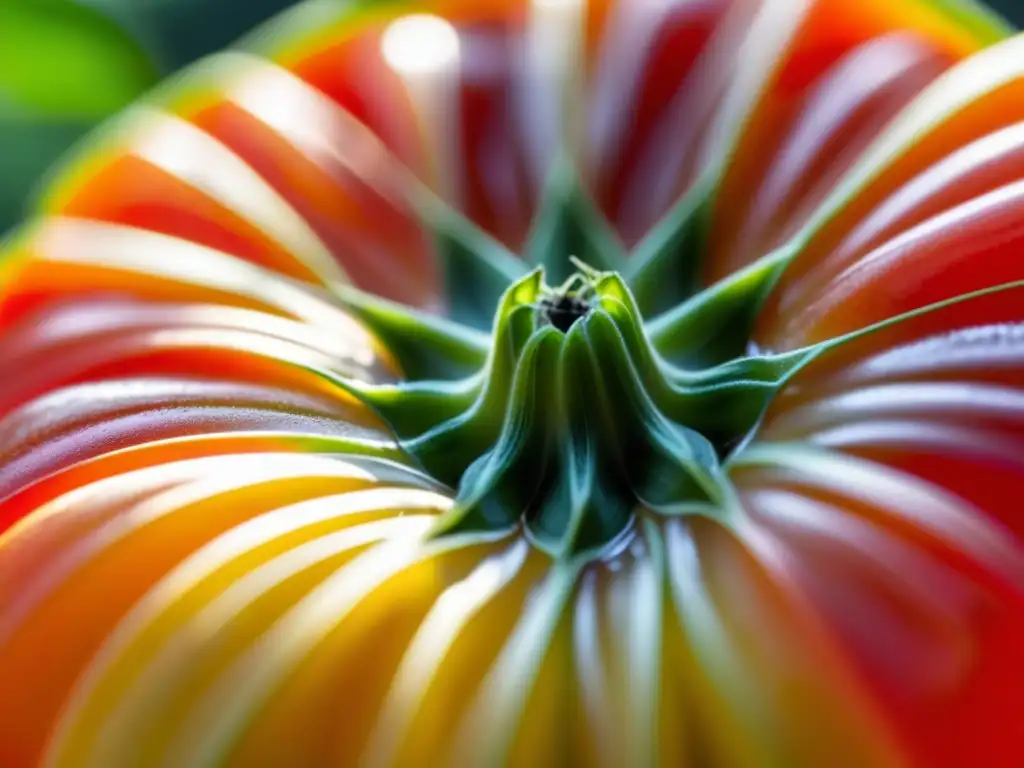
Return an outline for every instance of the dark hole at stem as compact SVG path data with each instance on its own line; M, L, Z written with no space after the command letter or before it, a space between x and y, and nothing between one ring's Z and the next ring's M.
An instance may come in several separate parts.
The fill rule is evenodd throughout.
M590 303L579 297L564 294L543 299L542 304L543 313L551 325L563 333L568 332L575 322L586 315L590 309Z

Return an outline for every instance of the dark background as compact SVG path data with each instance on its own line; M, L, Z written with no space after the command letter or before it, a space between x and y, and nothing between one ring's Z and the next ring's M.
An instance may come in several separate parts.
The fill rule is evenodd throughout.
M991 0L989 5L1001 13L1008 19L1014 23L1019 27L1024 26L1024 0Z
M225 47L237 37L237 30L245 30L277 13L283 6L287 5L287 0L219 0L212 2L206 0L205 21L201 24L195 24L195 19L177 10L172 10L170 5L163 19L156 19L163 23L168 35L184 41L178 45L175 54L180 65L205 53ZM988 0L988 5L996 10L1019 28L1024 28L1024 0ZM179 4L188 4L189 0L178 0ZM891 0L898 4L902 0Z
M224 48L235 40L239 34L272 16L289 4L289 0L179 0L172 2L156 2L157 9L153 15L153 21L160 25L167 36L177 41L172 54L174 60L166 63L180 66L206 53ZM1024 0L988 0L988 5L1000 13L1019 28L1024 28ZM188 12L188 6L195 6L203 3L202 23L198 23L195 13ZM138 0L142 5L148 0ZM903 0L891 0L896 4Z
M179 11L168 10L162 20L168 35L182 40L174 54L179 59L178 64L182 64L205 53L225 47L237 37L236 31L248 29L278 12L287 3L282 0L220 0L214 3L207 0L204 23L198 24ZM989 0L988 4L1019 28L1024 27L1024 0ZM891 0L898 4L902 0Z

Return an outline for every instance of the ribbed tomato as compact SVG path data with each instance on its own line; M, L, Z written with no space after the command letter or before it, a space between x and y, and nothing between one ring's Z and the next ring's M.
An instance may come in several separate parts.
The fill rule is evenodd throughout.
M312 0L229 52L204 61L108 126L47 182L36 217L9 239L0 270L0 766L608 765L613 766L1019 766L1024 763L1024 184L1024 40L969 0Z

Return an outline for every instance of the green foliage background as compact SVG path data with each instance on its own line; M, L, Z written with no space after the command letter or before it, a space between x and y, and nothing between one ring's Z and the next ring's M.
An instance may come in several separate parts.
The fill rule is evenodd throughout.
M26 201L44 172L66 149L100 121L132 102L164 77L207 53L224 48L261 22L292 4L295 0L0 0L0 233L23 217Z
M224 48L261 22L292 4L295 0L0 0L0 233L22 217L26 201L41 176L60 154L101 120L130 103L166 75L208 53ZM1024 0L989 0L991 5L1019 27L1024 26Z

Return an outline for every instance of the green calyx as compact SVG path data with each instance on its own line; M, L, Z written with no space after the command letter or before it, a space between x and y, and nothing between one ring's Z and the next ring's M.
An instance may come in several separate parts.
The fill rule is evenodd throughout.
M403 451L432 477L456 490L454 507L440 522L436 534L521 527L537 546L558 558L605 551L630 529L639 514L728 516L729 489L721 465L731 449L752 430L771 396L799 360L775 357L746 358L701 371L689 371L669 363L653 345L632 292L617 272L598 272L577 261L577 272L558 288L547 287L541 267L513 283L500 298L487 351L476 370L455 378L421 378L390 386L345 385L390 425ZM480 357L480 338L453 324L389 308L369 308L364 298L359 314L385 338L399 328L435 353L437 371L447 373ZM414 361L421 376L429 373L421 351Z
M433 242L446 304L444 317L375 297L349 285L330 286L342 305L380 339L407 379L398 385L374 386L331 376L332 382L370 406L394 433L405 464L415 464L434 481L454 490L456 502L434 531L438 536L467 531L498 532L520 526L534 544L557 558L599 557L620 542L643 515L706 515L731 525L741 513L727 476L731 461L739 462L772 398L805 366L831 350L896 323L998 291L1024 290L1024 283L1008 283L951 298L792 352L777 354L750 351L757 314L806 239L797 238L713 285L703 285L701 271L715 197L715 174L702 178L628 254L567 156L554 164L522 253L515 254L424 187L413 187L412 208ZM366 444L357 453L393 462L393 450ZM566 257L578 253L602 271ZM545 285L545 276L564 281L557 289Z

